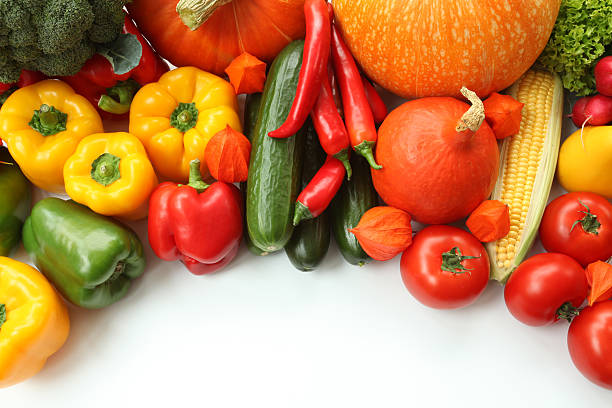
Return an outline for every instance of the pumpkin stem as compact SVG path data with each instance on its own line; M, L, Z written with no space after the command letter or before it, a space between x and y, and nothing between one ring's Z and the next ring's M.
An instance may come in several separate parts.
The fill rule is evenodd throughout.
M176 10L184 24L193 31L198 29L203 24L207 21L216 10L218 8L232 1L233 0L180 0L176 6Z
M472 105L463 115L457 124L456 129L457 132L462 132L468 129L475 133L478 130L485 118L484 108L484 104L475 92L471 91L465 87L462 87L460 91L465 98L469 100Z

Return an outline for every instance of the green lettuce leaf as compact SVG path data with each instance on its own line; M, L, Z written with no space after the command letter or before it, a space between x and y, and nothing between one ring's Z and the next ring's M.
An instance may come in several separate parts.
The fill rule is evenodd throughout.
M612 0L563 0L556 23L548 43L539 60L544 66L560 75L565 88L579 95L588 95L596 92L593 69L598 60L611 52L609 45L612 44Z

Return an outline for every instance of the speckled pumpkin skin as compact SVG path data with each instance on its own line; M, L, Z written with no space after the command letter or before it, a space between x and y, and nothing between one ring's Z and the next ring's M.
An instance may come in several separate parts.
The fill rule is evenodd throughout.
M371 170L375 189L388 205L405 210L416 220L426 224L446 224L466 217L484 200L488 198L493 189L498 175L499 153L495 136L485 121L476 132L467 131L459 133L455 131L455 126L463 114L469 109L470 105L451 97L429 97L406 102L389 114L379 129L375 160L384 167L380 170Z
M459 89L464 85L482 97L510 86L533 64L546 45L558 13L561 0L333 0L336 20L350 49L369 77L385 88L405 98L429 96L459 96Z

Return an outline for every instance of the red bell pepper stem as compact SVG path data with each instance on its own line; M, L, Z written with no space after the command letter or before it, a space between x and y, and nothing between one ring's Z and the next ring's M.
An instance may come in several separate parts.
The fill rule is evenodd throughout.
M312 179L300 194L296 202L293 224L298 225L300 221L317 217L325 211L341 186L345 175L345 168L341 161L332 156L328 156L325 162Z
M354 60L342 38L337 28L332 26L332 57L334 68L341 92L346 124L352 147L359 154L366 158L371 167L375 169L383 168L376 163L372 151L377 139L377 135L372 111L368 102L360 73Z
M327 154L340 160L346 169L347 179L350 179L352 172L349 160L349 154L350 142L347 130L335 104L329 78L325 77L322 82L321 90L316 102L311 113L311 117L321 145L323 149Z
M372 112L375 123L378 124L382 123L388 114L387 107L375 88L370 81L366 78L362 76L362 80L364 85L364 88L368 102Z
M195 189L200 193L204 192L210 185L204 182L201 174L200 167L201 162L198 158L190 161L190 166L189 181L188 186L189 186Z
M304 4L306 27L306 33L303 60L299 75L296 94L288 116L284 123L277 129L269 133L269 136L277 138L286 138L296 133L303 125L314 105L319 94L321 81L326 73L329 55L331 38L331 24L325 0L306 0Z

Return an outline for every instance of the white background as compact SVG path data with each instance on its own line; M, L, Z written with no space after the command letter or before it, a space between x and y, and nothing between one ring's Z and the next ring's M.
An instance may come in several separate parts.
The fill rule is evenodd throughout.
M139 234L146 249L148 267L143 277L134 283L127 297L104 310L92 311L70 306L71 332L67 342L38 375L23 383L0 391L0 407L88 407L160 406L257 407L536 407L612 407L612 393L589 382L573 367L566 346L567 323L542 328L524 327L508 313L503 300L503 287L492 281L476 303L464 309L449 311L430 310L413 299L401 283L398 257L386 263L374 262L360 268L346 264L333 243L319 271L304 274L294 269L283 252L260 258L249 253L244 246L235 260L221 272L201 277L192 276L181 264L158 261L150 249L146 236L146 220L131 224ZM27 256L21 248L16 258L27 262ZM553 197L561 192L555 185Z

